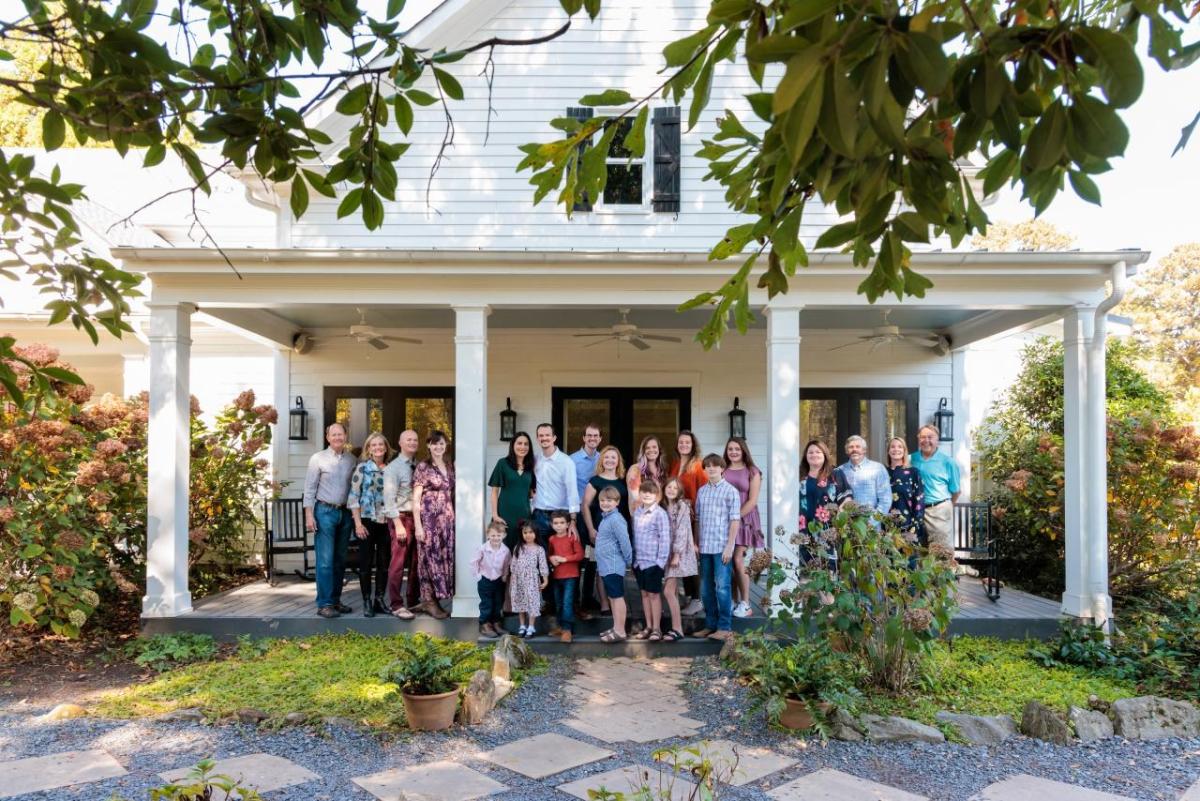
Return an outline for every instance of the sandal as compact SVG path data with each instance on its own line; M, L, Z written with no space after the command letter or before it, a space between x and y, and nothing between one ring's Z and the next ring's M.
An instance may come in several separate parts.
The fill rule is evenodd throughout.
M684 635L677 630L668 630L662 637L663 642L676 642L684 639Z
M601 640L607 635L613 633L614 629L611 628L602 632L598 635Z
M609 630L600 636L601 641L607 644L613 644L622 642L628 639L627 635L615 633L615 630Z
M643 629L635 635L634 634L634 639L643 641L647 640L651 638L651 630L647 629Z
M662 640L662 632L658 629L653 629L650 633L648 640L653 642L657 642Z

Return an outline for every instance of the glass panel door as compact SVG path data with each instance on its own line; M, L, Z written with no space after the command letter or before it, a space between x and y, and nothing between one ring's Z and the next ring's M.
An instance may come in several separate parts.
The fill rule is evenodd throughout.
M336 421L346 426L350 446L357 457L367 435L374 431L382 431L394 449L401 431L411 428L417 431L422 445L417 457L424 458L427 454L424 441L431 429L442 430L451 440L450 458L453 458L454 389L450 387L324 387L324 418L326 426ZM316 437L318 447L326 447L321 434Z
M802 446L812 440L819 440L836 451L837 445L843 438L839 436L838 425L837 401L829 399L808 399L800 401L800 441Z
M600 426L603 443L615 445L621 452L627 465L635 455L642 438L651 434L659 436L669 458L673 453L678 431L691 426L691 388L589 388L555 387L552 391L552 422L559 434L558 446L568 454L580 449L584 426L592 422Z
M680 409L678 399L634 399L632 409L632 422L631 459L645 437L653 435L658 438L669 459L674 449L676 440L681 427L679 423Z
M831 389L802 389L800 403L800 424L803 441L819 439L827 445L840 464L846 460L844 441L853 434L861 436L867 441L868 457L880 462L886 460L886 444L891 437L902 437L907 443L910 451L916 448L915 435L918 424L919 390L899 388Z
M595 425L600 428L602 439L602 446L609 443L612 431L612 403L610 398L572 398L564 401L559 447L570 453L580 448L585 428L590 425Z
M876 460L883 461L887 451L887 444L892 438L897 437L909 441L906 422L907 414L907 402L903 400L888 400L864 399L859 401L859 433L868 442L868 453Z
M453 397L406 397L405 402L405 427L416 431L421 444L416 458L420 460L428 457L428 449L425 442L430 432L437 430L443 432L451 440L446 459L453 461L454 449L453 423L454 419Z

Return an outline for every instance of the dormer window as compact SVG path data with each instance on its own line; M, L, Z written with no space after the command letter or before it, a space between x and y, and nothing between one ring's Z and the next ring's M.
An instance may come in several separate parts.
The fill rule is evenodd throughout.
M625 146L625 140L632 128L633 120L628 117L617 122L618 128L611 145L607 162L607 181L604 192L603 206L641 206L643 201L645 156L631 159L632 154Z
M681 135L679 106L653 108L651 128L647 132L647 147L643 157L633 159L624 142L634 124L632 118L620 120L607 158L607 179L603 196L595 207L601 209L645 209L648 205L656 212L678 212L680 208L681 186ZM568 116L583 120L593 116L593 108L571 107L566 110ZM574 211L592 211L593 203L584 197L574 207ZM614 117L618 110L602 112Z

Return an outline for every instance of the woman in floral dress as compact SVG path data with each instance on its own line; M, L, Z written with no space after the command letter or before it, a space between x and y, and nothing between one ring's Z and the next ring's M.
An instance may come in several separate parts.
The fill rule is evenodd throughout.
M800 549L801 556L807 561L818 555L817 543L828 528L828 524L834 513L830 508L839 506L851 497L851 491L841 472L835 467L829 448L820 440L810 440L805 447L805 463L807 471L800 481L800 504L799 529L802 536L812 538L812 544L801 544ZM837 556L836 543L828 542L822 556L835 564Z
M891 513L908 540L919 544L924 548L928 543L924 520L924 493L923 482L918 470L912 467L907 445L904 439L897 437L889 440L887 465L891 479L893 493Z
M413 475L413 497L415 537L418 547L418 568L421 603L417 609L439 619L449 617L438 601L452 598L455 590L455 524L454 495L455 477L453 464L445 460L449 440L444 433L434 430L426 439L430 457L418 464Z

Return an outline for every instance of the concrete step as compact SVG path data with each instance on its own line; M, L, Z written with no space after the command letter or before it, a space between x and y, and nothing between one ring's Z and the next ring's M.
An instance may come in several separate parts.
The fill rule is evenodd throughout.
M723 644L721 641L688 637L680 641L668 643L629 639L620 643L603 643L596 634L576 635L571 643L564 643L558 638L540 635L524 640L534 652L544 655L564 655L577 657L618 656L641 658L680 656L692 657L714 655L719 653ZM480 637L477 642L481 645L495 644L495 640Z

